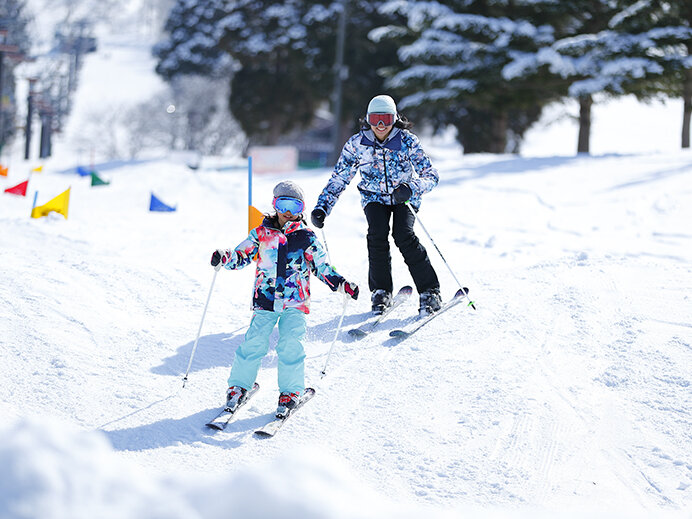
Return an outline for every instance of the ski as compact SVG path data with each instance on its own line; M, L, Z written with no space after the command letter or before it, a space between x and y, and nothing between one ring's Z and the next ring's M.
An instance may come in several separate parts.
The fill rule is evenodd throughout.
M245 398L234 411L227 410L226 408L222 409L213 419L206 424L207 427L218 430L224 430L227 425L234 419L239 409L245 405L256 393L259 389L259 384L255 382L252 388L247 394Z
M285 423L287 419L312 398L315 394L315 390L312 388L306 388L304 393L295 407L287 412L287 414L282 416L276 415L274 419L260 429L255 430L255 434L260 437L273 437Z
M390 332L390 336L402 340L410 336L427 324L433 319L444 312L464 301L467 296L469 289L465 287L459 289L457 291L452 299L444 303L439 310L433 313L419 319L406 328L402 329L395 329Z
M370 318L364 323L358 327L348 331L349 336L359 339L363 338L373 331L389 314L408 299L411 295L413 290L411 286L403 286L397 293L392 300L391 304L384 310L382 314L377 315Z

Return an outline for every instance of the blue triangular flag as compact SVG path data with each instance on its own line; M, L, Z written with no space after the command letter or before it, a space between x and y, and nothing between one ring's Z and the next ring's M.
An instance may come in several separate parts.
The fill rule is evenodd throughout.
M86 168L82 167L83 166L78 166L76 170L77 173L81 176L87 176L91 175L91 171Z
M152 193L151 194L150 206L149 210L152 211L169 212L177 209L168 205L164 203L160 200Z

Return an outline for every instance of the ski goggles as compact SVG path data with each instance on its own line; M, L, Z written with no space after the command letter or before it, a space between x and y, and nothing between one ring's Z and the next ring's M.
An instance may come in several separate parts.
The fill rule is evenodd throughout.
M394 124L395 118L395 114L385 113L367 113L366 119L369 125L376 127L380 124L382 124L385 126L390 126Z
M304 204L301 200L294 198L293 197L281 197L275 197L273 201L273 206L277 212L282 213L290 212L291 214L296 215L301 214L304 208Z

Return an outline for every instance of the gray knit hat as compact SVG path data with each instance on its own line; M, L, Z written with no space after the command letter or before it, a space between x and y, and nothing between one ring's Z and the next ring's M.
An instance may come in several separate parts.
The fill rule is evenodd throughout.
M304 194L302 189L295 182L291 181L282 181L275 186L273 192L274 197L289 197L298 199L304 202Z

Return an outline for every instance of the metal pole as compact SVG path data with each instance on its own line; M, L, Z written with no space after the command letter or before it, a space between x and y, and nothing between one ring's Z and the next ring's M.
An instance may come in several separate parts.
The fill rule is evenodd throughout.
M207 310L210 299L217 274L221 267L215 269L215 270L209 292L204 309L202 317L197 334L193 347L185 375L183 379L183 389L187 381L188 376L191 366L196 350Z
M4 83L3 85L4 52L0 49L0 153L4 147L5 141L4 109L4 105L3 101L4 99L3 95Z
M407 201L407 205L414 216L414 219L418 222L425 233L435 248L450 272L452 276L456 282L459 288L463 289L462 285L454 273L430 234L425 227L417 214L415 209ZM466 290L462 290L465 296L469 300L470 306L475 310L476 308L473 302L471 301L466 292Z
M40 141L39 150L39 158L47 158L49 155L48 151L49 147L49 131L50 119L46 112L40 115L41 121Z
M4 81L3 82L5 72L4 61L5 53L9 53L10 55L21 56L18 46L9 44L8 29L4 27L0 29L0 152L4 147L6 140L5 136L6 130L10 133L14 133L11 127L7 130L6 129L4 114L3 94L5 86Z
M341 144L341 121L342 113L343 81L346 77L347 71L343 64L344 58L346 24L348 0L342 0L337 37L337 45L336 60L334 68L334 91L333 95L334 111L334 123L332 141L332 161L333 165L338 160Z
M32 127L33 109L34 85L37 79L29 79L29 90L27 102L28 102L27 113L26 125L25 132L26 139L25 146L25 160L28 160L30 157L30 150L32 134Z
M248 155L248 206L252 206L252 157Z
M321 376L323 379L326 375L327 366L331 356L334 346L339 334L343 322L347 307L350 296L348 294L344 294L344 301L342 313L339 320L335 335L330 347L325 364L321 372Z
M53 111L49 112L49 119L47 139L47 148L46 152L48 157L52 157L52 141L53 125L53 121L52 112Z
M325 246L325 250L327 255L328 261L330 265L332 264L330 255L327 243L326 236L324 230L324 228L321 229L323 241Z

